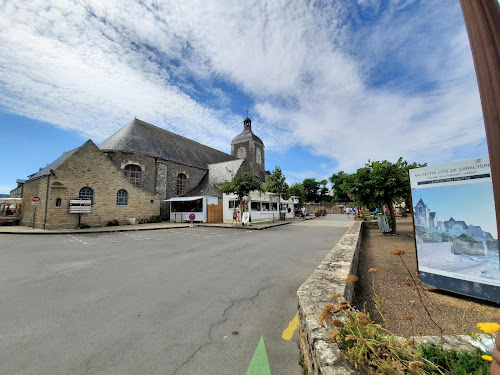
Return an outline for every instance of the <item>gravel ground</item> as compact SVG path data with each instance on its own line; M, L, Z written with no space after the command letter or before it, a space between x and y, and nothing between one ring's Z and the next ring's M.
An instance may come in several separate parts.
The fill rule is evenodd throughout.
M358 309L367 311L375 322L381 324L390 331L396 334L404 336L417 335L439 335L439 329L428 316L418 295L417 290L402 260L404 261L416 280L417 273L416 264L416 254L412 222L411 218L404 219L398 218L397 225L398 235L382 235L377 228L368 228L364 231L358 270L359 280L356 285L356 292L354 304ZM495 322L500 323L500 305L424 286L421 293L426 307L433 319L443 330L445 334L469 334L473 332L481 333L475 325L479 322ZM374 303L374 288L382 307L382 314L386 321L384 322ZM407 252L400 256L391 254L392 249L403 249ZM405 316L415 316L414 320L406 320ZM369 268L375 268L378 272L369 272Z

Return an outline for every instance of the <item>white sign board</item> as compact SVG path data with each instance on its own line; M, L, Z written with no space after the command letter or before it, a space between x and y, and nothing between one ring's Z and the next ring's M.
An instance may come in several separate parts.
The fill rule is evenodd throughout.
M243 212L243 214L241 220L242 224L245 225L243 224L248 224L249 222L249 212Z
M413 169L409 171L413 205L413 212L417 252L418 268L422 282L437 288L443 289L500 303L500 280L498 238L489 158L480 158L435 166Z
M91 204L92 204L91 200L83 199L72 199L74 200L70 200L70 213L90 213L91 211Z

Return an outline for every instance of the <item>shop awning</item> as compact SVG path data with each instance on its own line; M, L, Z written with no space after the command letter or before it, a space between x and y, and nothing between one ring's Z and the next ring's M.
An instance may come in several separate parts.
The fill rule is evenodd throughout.
M205 198L210 198L212 197L201 196L197 196L195 197L179 197L171 198L167 200L162 200L165 202L186 201L191 201L200 199Z

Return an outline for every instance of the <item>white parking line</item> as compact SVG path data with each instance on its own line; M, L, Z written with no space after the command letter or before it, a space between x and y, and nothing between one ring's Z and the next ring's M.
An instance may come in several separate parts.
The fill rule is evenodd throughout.
M124 233L121 234L131 237L133 237L134 240L148 240L151 238L147 237L144 237L132 234Z
M91 245L99 243L99 242L88 243L69 234L66 235L77 241L83 244L87 245Z

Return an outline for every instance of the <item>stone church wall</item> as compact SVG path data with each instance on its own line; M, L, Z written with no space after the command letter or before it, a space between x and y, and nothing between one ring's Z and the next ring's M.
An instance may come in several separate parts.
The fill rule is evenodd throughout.
M128 164L135 164L141 166L142 170L142 187L146 190L157 195L162 199L166 199L177 196L177 175L182 172L187 176L186 183L186 193L198 185L205 174L207 170L170 161L159 159L149 156L139 154L122 152L106 152L117 168L122 170Z
M124 167L129 164L133 164L141 166L142 171L142 188L152 193L156 193L156 165L155 158L150 156L140 154L124 152L107 152L107 154L110 158L117 168L123 172Z
M198 185L205 174L208 170L170 161L166 161L167 165L167 172L166 195L167 199L169 198L178 196L177 193L177 177L179 173L183 173L187 176L186 183L186 188L185 192L187 193Z
M33 216L35 208L32 204L32 197L40 197L40 205L36 206L35 228L43 228L43 225L45 217L45 209L48 177L44 177L31 181L26 182L23 187L22 208L23 206L22 216L20 224L27 226L33 226Z
M22 206L27 208L23 214L23 225L31 225L30 219L33 213L30 202L32 194L40 196L42 203L38 208L36 224L36 228L43 228L45 208L45 201L47 205L47 217L44 229L71 228L77 228L79 214L69 213L69 201L73 198L78 198L80 189L87 186L94 190L94 202L91 213L81 215L81 222L93 227L104 226L111 220L118 220L120 224L125 224L129 218L141 219L160 214L160 200L155 195L133 185L102 151L89 141L56 169L50 177L44 177L37 180L26 182ZM128 193L128 205L120 206L116 205L117 191L124 188ZM47 180L50 184L48 202L45 198L46 194ZM61 201L61 206L56 205L58 197Z

